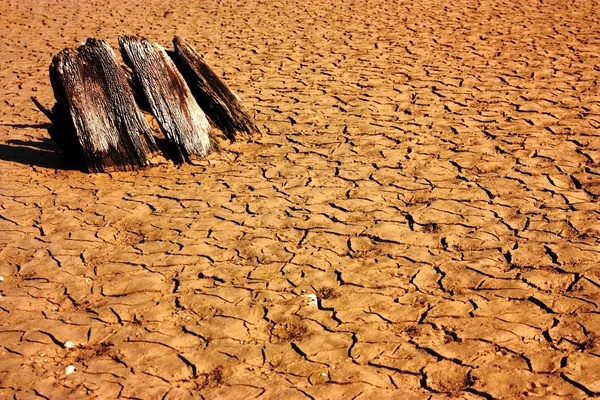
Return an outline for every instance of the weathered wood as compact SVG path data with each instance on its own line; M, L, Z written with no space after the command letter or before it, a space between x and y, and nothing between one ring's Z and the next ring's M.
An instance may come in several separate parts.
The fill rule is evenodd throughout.
M50 67L50 78L57 103L53 109L52 123L58 127L54 129L53 138L62 150L64 157L80 159L83 168L92 172L99 172L113 170L129 170L144 167L148 164L148 152L157 150L152 131L137 105L122 69L118 65L112 48L104 41L89 38L85 44L76 49L65 49L55 56Z
M156 44L151 44L144 38L140 39L131 36L119 37L120 49L126 64L133 70L134 78L148 101L154 116L158 122L166 137L173 144L176 163L185 161L192 162L197 157L204 157L216 144L209 136L210 126L206 116L196 102L184 79L169 56L162 47Z
M203 110L214 123L230 140L234 141L237 133L241 132L249 134L258 133L258 128L237 95L232 92L229 88L211 69L204 60L183 38L175 37L173 41L175 50L173 54L177 65L192 91L195 98Z

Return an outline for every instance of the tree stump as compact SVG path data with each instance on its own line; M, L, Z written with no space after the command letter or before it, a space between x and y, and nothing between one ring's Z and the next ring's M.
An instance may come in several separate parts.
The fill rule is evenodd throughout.
M183 39L176 36L173 40L175 50L173 54L175 61L198 103L212 121L231 141L235 140L236 133L241 132L249 134L258 133L259 130L238 97L229 88L211 69L200 55Z
M135 83L140 87L151 108L152 113L158 122L168 141L172 144L175 161L181 163L185 161L192 163L196 157L204 157L213 148L217 147L216 142L209 137L210 125L204 113L196 102L184 79L177 69L173 61L162 47L156 44L151 44L144 38L140 39L132 36L119 37L120 49L125 62L133 71Z
M144 167L148 164L148 152L157 150L152 131L137 105L124 73L117 63L114 52L105 41L89 38L85 44L76 49L65 49L53 58L50 68L50 78L57 104L53 108L52 121L57 127L53 131L52 136L68 161L74 159L81 163L84 169L91 172L99 172L115 170L131 170Z

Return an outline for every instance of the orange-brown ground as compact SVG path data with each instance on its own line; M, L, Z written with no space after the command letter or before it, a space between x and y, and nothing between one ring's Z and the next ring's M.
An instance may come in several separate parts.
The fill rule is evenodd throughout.
M595 1L421 1L163 1L62 1L4 0L0 5L0 172L0 398L131 398L396 399L456 396L463 398L586 397L600 394L600 247L599 243L600 149L600 5ZM89 174L59 168L60 158L46 131L47 121L28 99L33 94L49 107L53 101L47 71L52 55L89 37L106 38L114 47L120 34L141 34L168 47L175 33L188 39L249 106L262 130L261 136L230 145L198 166L161 166L137 173Z

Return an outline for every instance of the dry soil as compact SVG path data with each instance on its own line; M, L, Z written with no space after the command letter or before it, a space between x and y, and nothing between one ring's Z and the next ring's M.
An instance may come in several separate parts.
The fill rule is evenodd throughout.
M519 398L530 397L581 399L600 394L600 205L600 6L597 1L521 0L442 1L192 0L98 1L3 0L0 4L0 358L0 398L281 399ZM115 47L120 34L140 34L167 47L175 34L185 37L243 99L263 133L231 145L196 166L163 165L137 173L89 174L62 168L60 154L47 133L48 122L29 99L33 95L49 107L54 102L47 71L53 54L93 37L105 39Z

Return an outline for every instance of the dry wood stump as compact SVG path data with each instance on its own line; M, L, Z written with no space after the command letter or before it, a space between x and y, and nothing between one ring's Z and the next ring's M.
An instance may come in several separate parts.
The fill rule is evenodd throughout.
M178 37L174 38L175 51L169 51L142 38L124 36L119 38L119 46L124 62L132 71L120 67L112 48L103 40L91 39L76 49L65 49L55 56L50 67L50 77L56 100L52 112L46 112L52 123L51 136L61 149L65 160L88 172L126 171L143 168L151 164L152 156L161 151L176 163L193 162L220 148L211 130L210 121L230 140L234 141L238 133L249 134L260 132L239 99L211 69L197 52L184 40ZM147 110L156 119L166 143L162 146L154 135L141 109Z

